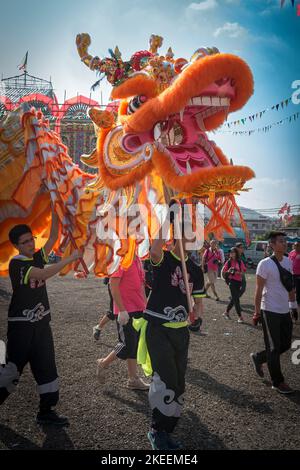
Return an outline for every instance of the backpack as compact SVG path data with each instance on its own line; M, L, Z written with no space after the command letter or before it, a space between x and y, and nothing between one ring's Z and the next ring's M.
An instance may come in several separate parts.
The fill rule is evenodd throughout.
M226 284L229 285L230 280L229 277L231 273L229 271L231 267L231 260L229 257L228 264L228 270L224 273L223 274L223 278ZM242 271L241 266L241 260L239 260L237 261L239 265L240 271Z
M290 292L294 289L294 282L292 273L281 266L275 255L273 255L270 257L276 265L279 271L280 278L281 282L287 291Z

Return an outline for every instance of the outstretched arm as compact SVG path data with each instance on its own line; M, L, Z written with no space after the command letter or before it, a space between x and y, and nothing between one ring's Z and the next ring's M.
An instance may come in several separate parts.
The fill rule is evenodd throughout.
M81 252L77 250L75 250L70 256L64 259L57 263L43 269L37 268L38 267L33 267L29 268L27 276L29 278L27 279L46 280L53 276L59 272L68 264L69 264L78 259L82 256Z

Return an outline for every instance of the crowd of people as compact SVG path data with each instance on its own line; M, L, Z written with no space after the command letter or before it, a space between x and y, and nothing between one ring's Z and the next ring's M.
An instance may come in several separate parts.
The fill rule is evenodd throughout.
M229 302L223 315L226 320L230 319L231 309L235 308L238 323L244 323L240 300L246 289L246 262L243 244L239 243L231 249L227 262L215 239L205 243L199 252L187 252L182 221L182 239L174 241L173 249L165 250L164 227L162 226L159 236L152 244L149 258L144 267L137 255L128 270L120 269L106 280L110 298L110 308L93 329L93 338L99 342L104 325L111 321L115 321L118 338L115 348L105 357L98 359L96 373L99 383L107 381L110 366L117 358L126 361L128 374L127 387L136 390L147 391L152 415L147 438L154 450L178 450L182 446L171 437L180 415L184 401L185 382L190 332L200 331L203 318L203 298L210 298L210 288L217 303L221 300L216 289L217 278L221 277L228 286ZM50 321L50 310L45 281L59 272L62 268L80 257L80 252L76 251L69 257L56 264L46 267L47 258L58 236L58 219L53 211L50 237L45 246L37 252L31 228L26 225L18 225L9 232L9 239L19 252L10 262L9 271L13 292L8 314L7 355L6 364L0 368L0 405L14 391L25 366L29 362L40 394L40 403L36 423L63 426L68 425L68 419L57 414L54 409L59 399L58 379ZM280 355L291 347L293 320L298 320L300 271L300 244L287 256L285 234L281 232L272 232L270 236L269 244L273 254L262 260L258 265L256 275L255 308L253 323L262 322L265 350L250 354L255 371L260 378L264 376L264 364L268 367L273 389L281 393L293 393L292 389L287 385L281 370ZM139 377L138 364L142 366L146 378Z

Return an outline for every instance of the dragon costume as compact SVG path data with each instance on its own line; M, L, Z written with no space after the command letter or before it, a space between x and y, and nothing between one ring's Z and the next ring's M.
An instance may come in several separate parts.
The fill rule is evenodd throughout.
M151 35L149 50L135 52L127 62L123 60L118 47L105 58L94 57L87 52L91 42L89 34L79 34L76 39L78 53L83 63L100 74L100 81L105 76L112 86L112 103L104 110L92 108L89 114L94 123L97 136L97 148L89 155L84 155L81 159L85 164L98 169L97 177L84 172L73 163L57 134L50 129L41 112L31 109L16 109L0 123L0 174L1 178L0 211L1 234L0 239L1 274L7 274L7 261L14 253L8 239L8 230L17 223L28 223L41 241L47 236L50 213L50 198L59 216L61 225L60 246L67 255L76 247L84 249L84 260L94 274L101 277L110 274L120 267L130 266L137 244L140 256L146 256L151 241L160 226L156 208L167 200L170 192L178 198L201 202L210 210L211 217L204 231L221 238L223 231L233 232L229 222L236 210L240 215L242 227L246 228L234 198L254 174L251 168L233 165L214 142L209 139L207 132L216 130L227 118L228 114L243 107L253 93L253 78L248 65L236 55L220 53L215 47L197 49L190 59L176 58L170 47L164 56L157 53L164 40L159 36ZM137 238L126 232L124 237L124 205L127 210L136 203L142 204L150 210L142 219L143 235ZM117 218L104 239L101 230L109 206L118 206ZM122 199L123 209L118 203Z

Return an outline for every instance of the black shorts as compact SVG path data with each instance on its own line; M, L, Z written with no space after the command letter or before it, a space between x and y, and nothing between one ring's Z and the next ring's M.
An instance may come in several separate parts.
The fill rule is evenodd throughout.
M117 322L118 335L119 341L115 347L115 350L117 357L124 360L129 359L136 359L137 355L137 351L139 338L139 333L134 328L132 323L134 318L140 318L143 316L143 312L131 312L129 314L130 318L127 324L122 326Z

